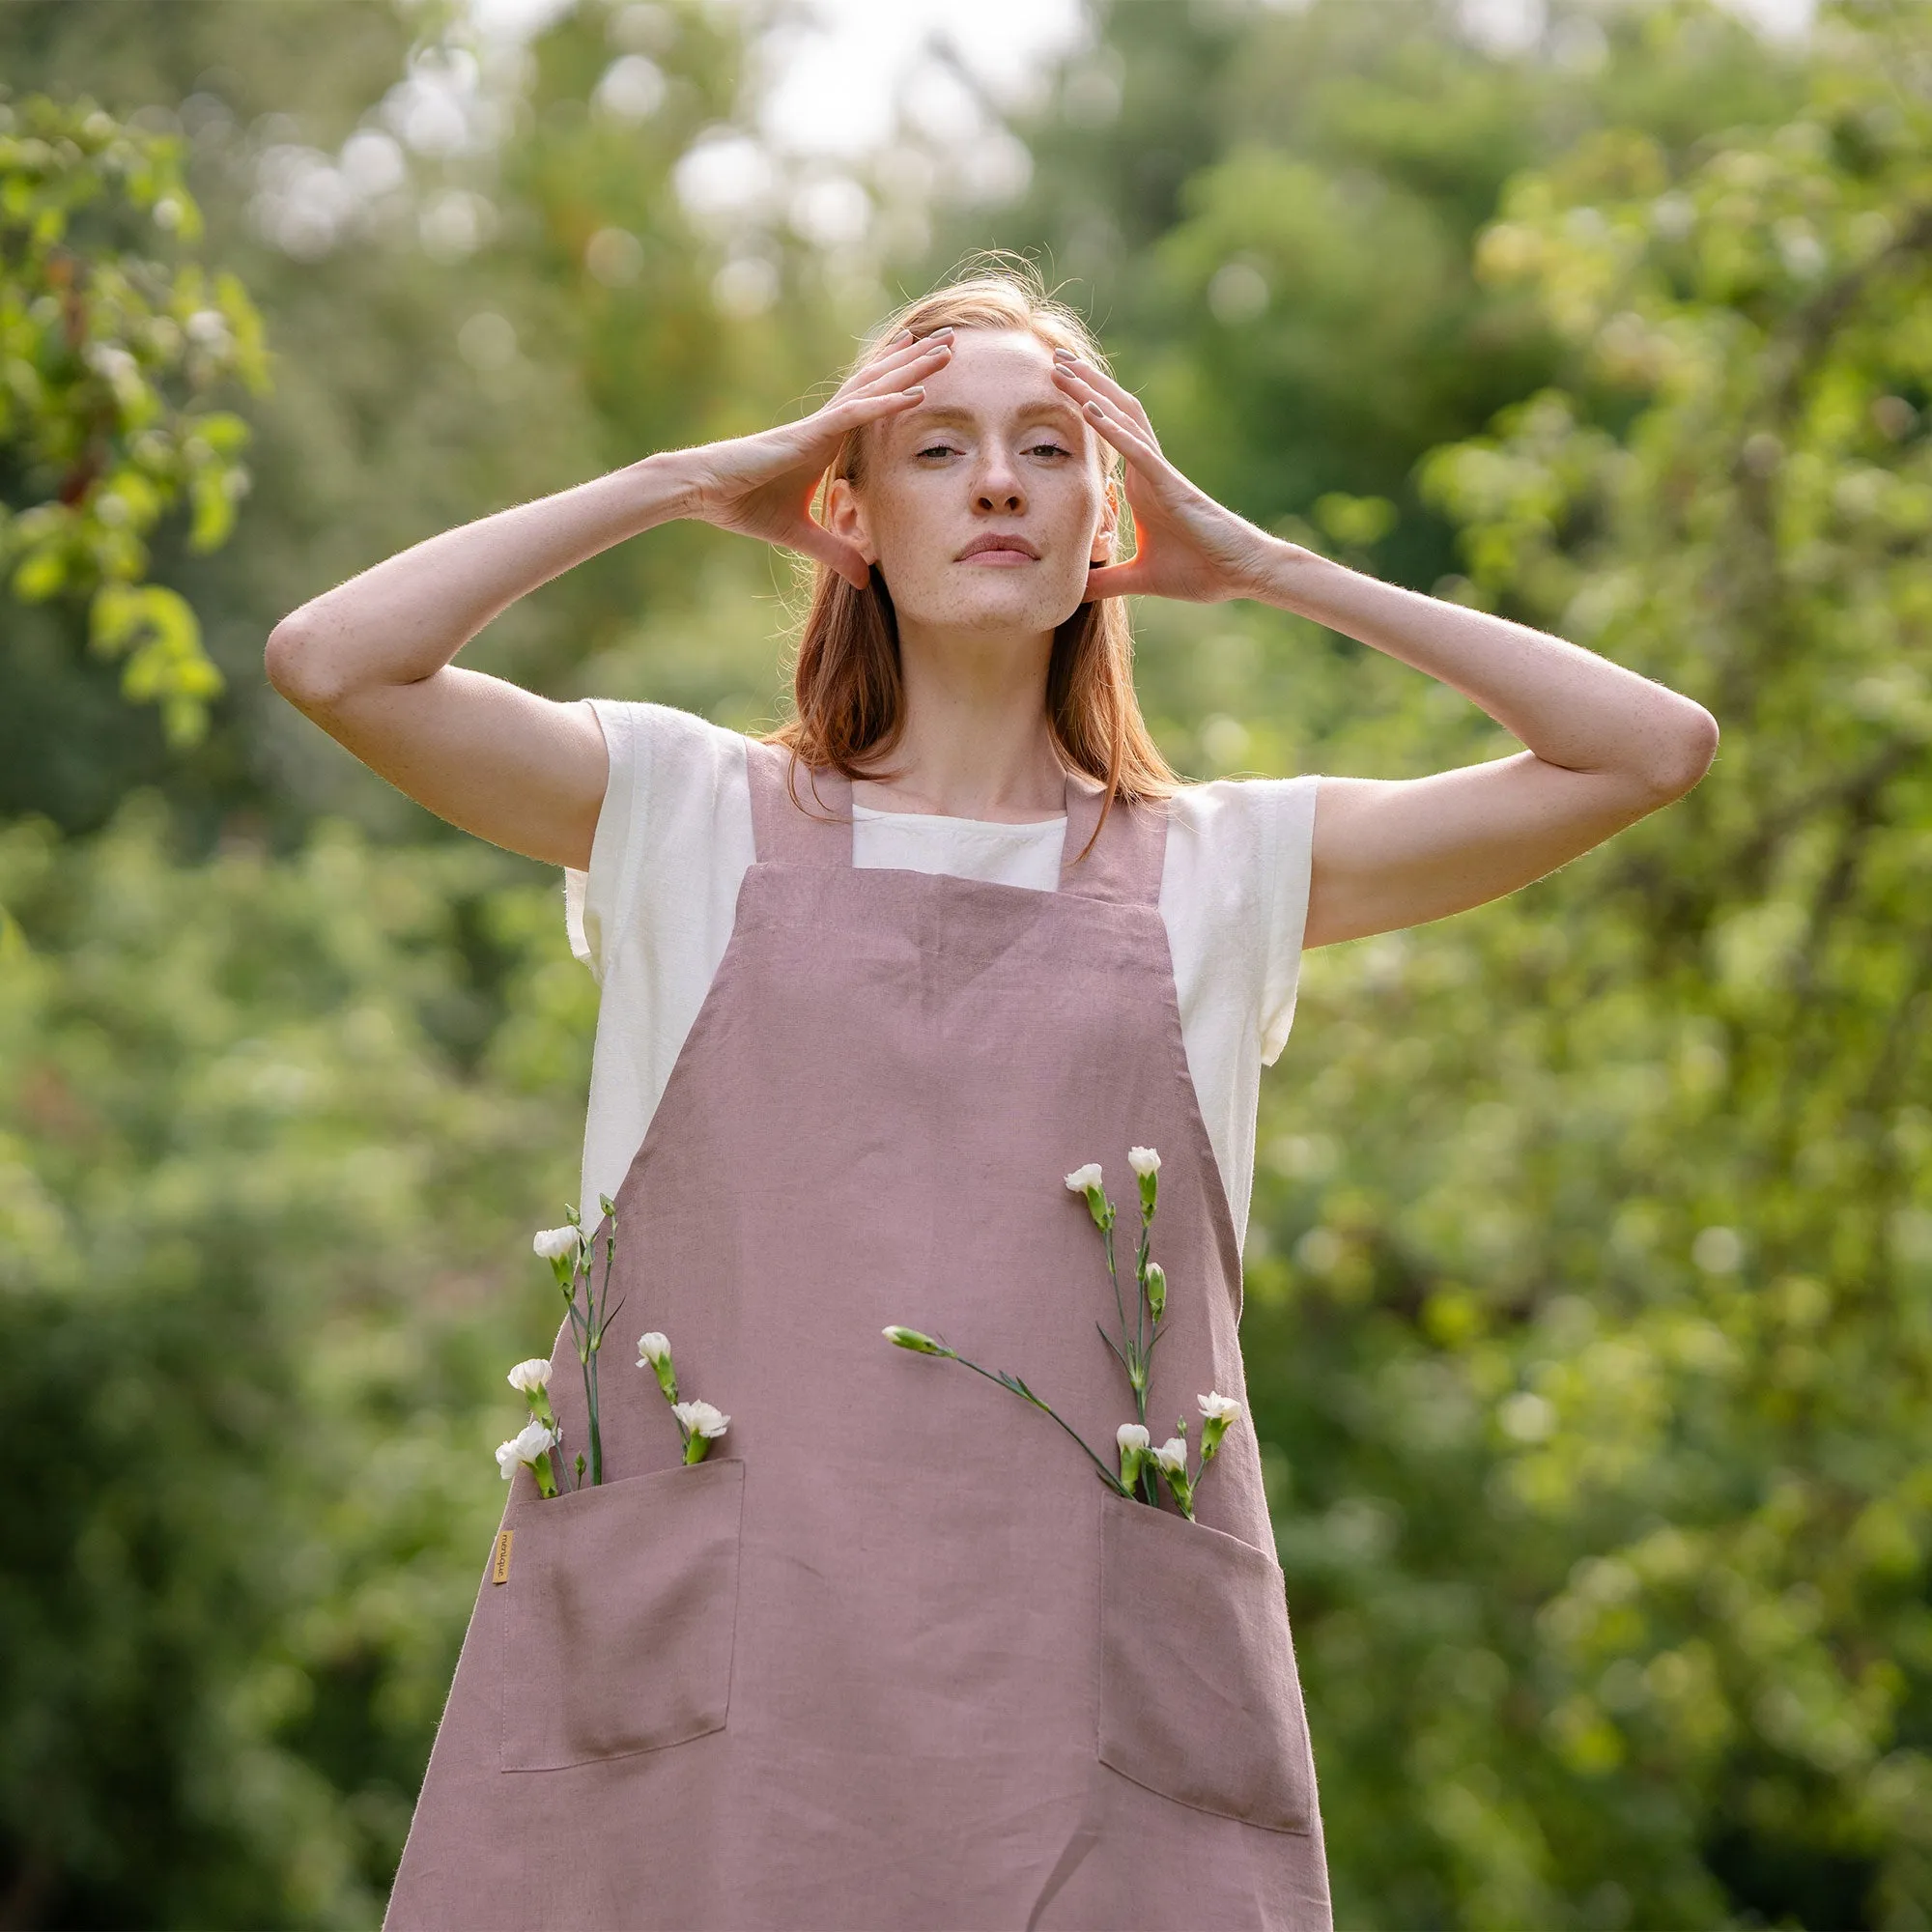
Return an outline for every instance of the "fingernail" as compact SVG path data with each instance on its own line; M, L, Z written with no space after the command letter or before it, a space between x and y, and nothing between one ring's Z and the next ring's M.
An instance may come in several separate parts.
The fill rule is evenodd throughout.
M923 399L925 392L923 384L917 384L909 387L904 393L910 397L917 399Z

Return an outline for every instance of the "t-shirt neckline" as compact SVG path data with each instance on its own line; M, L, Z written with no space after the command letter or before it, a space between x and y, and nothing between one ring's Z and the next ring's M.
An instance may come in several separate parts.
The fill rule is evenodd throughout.
M1037 834L1056 827L1064 828L1066 822L1065 812L1050 818L1029 821L997 821L955 815L880 810L853 800L852 809L856 816L949 826L961 826L1006 834Z

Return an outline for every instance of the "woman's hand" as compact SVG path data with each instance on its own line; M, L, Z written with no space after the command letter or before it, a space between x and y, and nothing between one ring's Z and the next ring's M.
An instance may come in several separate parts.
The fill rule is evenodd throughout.
M859 552L820 525L811 515L811 497L844 437L853 429L903 412L923 400L923 382L951 360L952 330L944 329L915 340L908 331L882 358L856 372L817 412L796 423L682 452L680 461L694 467L688 515L730 530L801 552L825 564L861 589L869 582L869 568Z
M1128 563L1093 567L1087 589L1091 600L1135 593L1197 602L1213 602L1254 595L1263 571L1268 536L1190 484L1163 456L1148 415L1136 398L1094 366L1065 351L1055 351L1055 382L1081 409L1085 420L1124 457L1126 468L1126 497L1136 530L1136 554Z

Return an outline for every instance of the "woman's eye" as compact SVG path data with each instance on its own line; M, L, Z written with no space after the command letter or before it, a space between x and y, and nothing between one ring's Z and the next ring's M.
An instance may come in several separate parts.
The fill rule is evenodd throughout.
M953 446L941 444L927 446L919 450L916 454L920 459L948 456L955 453Z
M1042 442L1032 446L1027 453L1053 456L1065 456L1071 453L1057 442Z

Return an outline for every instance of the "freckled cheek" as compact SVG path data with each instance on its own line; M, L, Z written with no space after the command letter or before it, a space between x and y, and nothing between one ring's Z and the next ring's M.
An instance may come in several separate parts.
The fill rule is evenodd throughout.
M895 562L902 572L931 568L944 550L951 523L945 506L933 499L934 494L903 485L893 490L889 497L870 505L869 529L883 567L890 572Z

